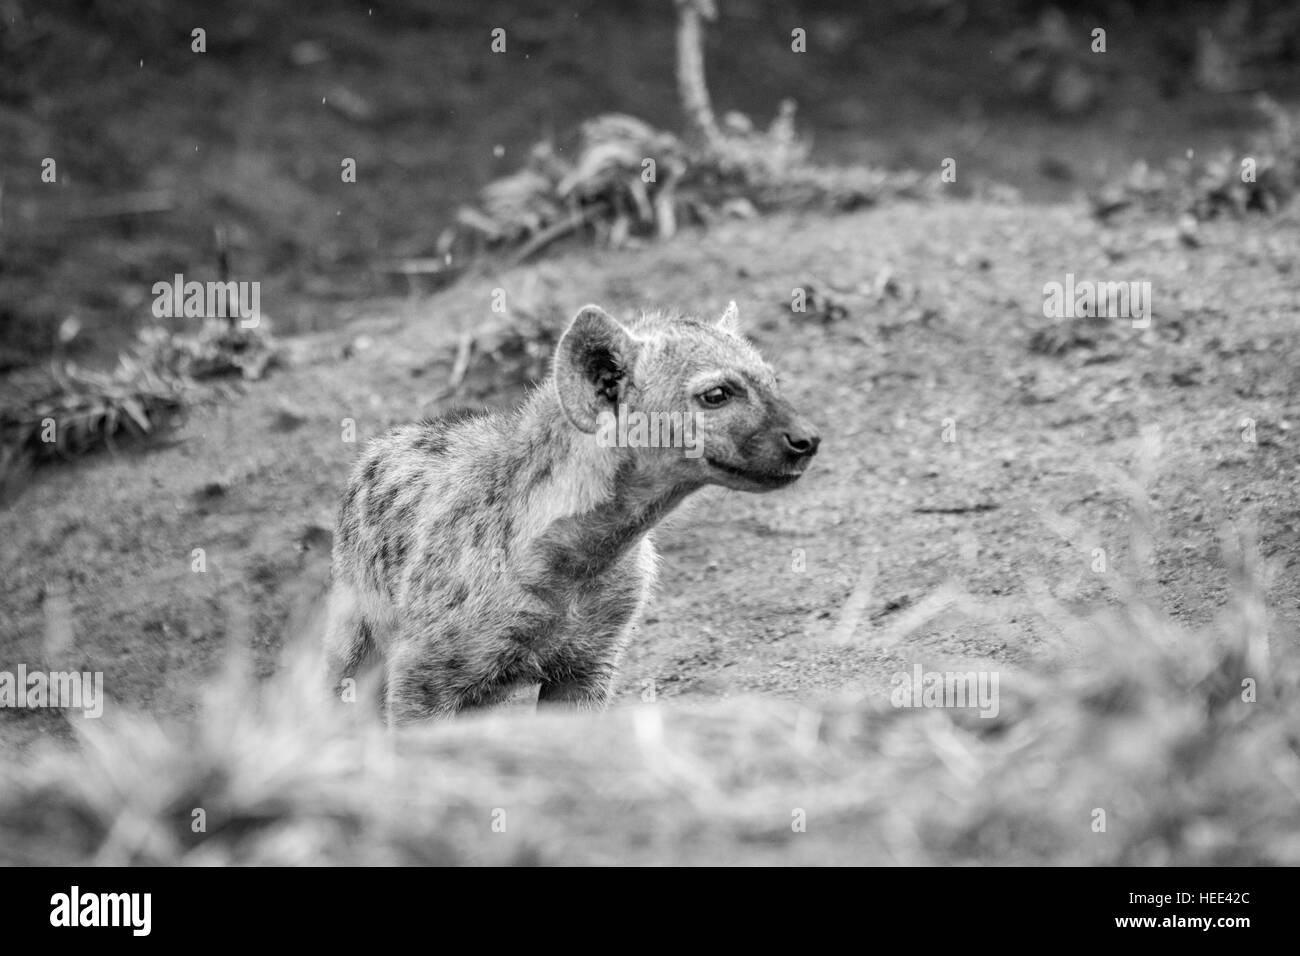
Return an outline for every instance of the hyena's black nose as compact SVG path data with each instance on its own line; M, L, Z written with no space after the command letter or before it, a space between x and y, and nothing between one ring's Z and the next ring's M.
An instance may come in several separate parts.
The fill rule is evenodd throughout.
M809 425L797 427L783 433L784 444L787 453L795 457L811 456L815 453L820 442L820 437L816 429Z

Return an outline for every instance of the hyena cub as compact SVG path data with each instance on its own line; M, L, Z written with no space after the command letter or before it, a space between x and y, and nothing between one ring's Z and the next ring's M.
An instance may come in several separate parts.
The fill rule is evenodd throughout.
M624 326L595 305L579 311L557 346L552 377L515 412L459 414L396 429L371 443L356 465L341 506L335 538L326 650L336 692L373 649L384 657L388 720L397 723L491 705L521 684L540 684L539 701L593 709L607 703L624 643L655 579L657 557L649 534L654 525L691 493L709 484L758 493L784 487L798 479L819 447L819 432L782 397L772 371L737 329L735 302L716 323L656 314Z

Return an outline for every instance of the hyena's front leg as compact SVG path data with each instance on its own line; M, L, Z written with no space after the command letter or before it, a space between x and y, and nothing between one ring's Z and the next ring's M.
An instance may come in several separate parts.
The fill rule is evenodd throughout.
M616 681L621 655L630 639L655 579L656 560L653 545L648 538L642 541L635 551L624 558L613 573L612 584L594 589L595 595L575 617L570 626L571 637L566 651L548 663L538 697L538 707L556 705L581 710L602 710L606 707Z
M555 706L578 710L603 710L607 705L617 677L619 660L632 625L630 620L610 633L594 635L546 667L538 695L538 709Z
M465 711L489 709L506 699L513 688L512 673L490 645L471 645L460 639L455 625L439 625L420 618L412 618L405 625L388 659L386 705L389 724L394 725L436 717L450 717Z
M611 667L598 672L543 682L540 686L538 697L538 709L557 707L566 709L600 711L606 708L612 690L616 669Z
M453 676L439 659L430 655L420 643L412 641L401 641L390 654L387 660L385 699L387 721L390 727L428 718L454 715L460 707L459 695L454 685Z

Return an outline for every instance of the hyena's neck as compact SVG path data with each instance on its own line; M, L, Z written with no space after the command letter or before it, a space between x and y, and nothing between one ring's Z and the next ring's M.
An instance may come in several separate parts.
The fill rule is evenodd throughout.
M519 427L518 498L517 514L521 535L554 572L581 579L602 573L626 554L660 520L699 485L666 481L663 476L635 466L625 450L599 446L595 435L583 433L568 421L549 382L531 396L520 413Z

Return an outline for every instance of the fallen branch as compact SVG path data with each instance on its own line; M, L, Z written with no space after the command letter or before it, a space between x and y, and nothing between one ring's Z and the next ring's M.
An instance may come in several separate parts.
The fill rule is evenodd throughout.
M379 264L372 267L380 274L405 277L409 282L420 277L431 279L433 289L440 288L458 279L465 272L465 267L460 265L452 266L447 263L446 257L429 257L398 260Z
M416 258L400 260L378 265L374 268L385 274L402 275L435 275L455 271L457 267L448 266L443 258L433 257L429 258Z
M557 222L536 233L511 258L509 264L516 267L554 242L574 232L603 215L606 207L602 204L595 204L572 212L568 218Z
M979 513L992 511L1001 507L996 503L977 503L972 505L950 506L924 506L913 508L913 513L920 514L936 514L955 515L971 513Z
M439 394L435 396L435 401L440 401L458 395L468 371L473 353L477 344L474 334L467 330L461 334L458 344L457 351L449 377L448 384Z

